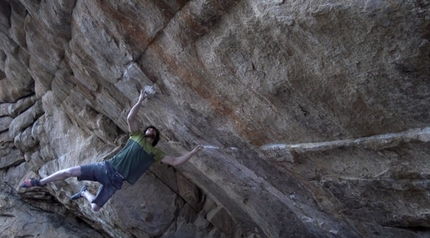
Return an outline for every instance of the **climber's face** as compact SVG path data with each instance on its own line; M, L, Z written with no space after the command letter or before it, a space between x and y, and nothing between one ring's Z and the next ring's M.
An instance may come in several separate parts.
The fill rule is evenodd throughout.
M144 136L148 142L152 144L152 146L156 146L160 138L160 134L158 130L154 127L152 126L148 126L144 131Z
M148 128L145 132L145 138L150 139L151 139L151 143L153 142L156 137L157 133L155 129L150 127L151 128Z

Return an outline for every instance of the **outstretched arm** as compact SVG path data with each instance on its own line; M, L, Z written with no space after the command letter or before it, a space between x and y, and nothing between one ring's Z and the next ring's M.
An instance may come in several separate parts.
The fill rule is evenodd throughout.
M196 154L203 149L203 146L197 146L191 151L181 156L177 157L176 158L168 155L163 158L162 161L163 163L168 164L173 166L177 166L182 164L188 161L192 157Z
M132 108L129 113L127 117L127 121L129 126L130 133L133 133L138 131L139 129L139 124L137 118L137 114L141 106L142 101L146 98L146 95L143 89L141 92L139 98L137 102Z

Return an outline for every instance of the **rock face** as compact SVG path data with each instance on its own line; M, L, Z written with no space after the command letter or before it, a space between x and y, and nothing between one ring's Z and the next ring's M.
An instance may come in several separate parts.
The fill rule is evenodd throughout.
M353 1L313 0L288 1L278 0L193 0L189 1L157 0L60 0L56 1L1 0L0 7L0 176L2 181L0 215L2 237L298 237L430 237L430 162L430 107L430 1L378 0ZM144 102L139 114L143 126L151 124L159 127L163 136L159 146L170 155L181 155L198 144L205 145L205 150L182 166L153 165L134 186L126 185L97 213L92 212L86 201L68 199L85 183L94 193L99 186L95 183L78 181L72 178L43 187L25 190L18 187L26 177L45 177L59 169L108 159L123 146L128 137L127 114L139 96L139 89L152 84L157 96Z

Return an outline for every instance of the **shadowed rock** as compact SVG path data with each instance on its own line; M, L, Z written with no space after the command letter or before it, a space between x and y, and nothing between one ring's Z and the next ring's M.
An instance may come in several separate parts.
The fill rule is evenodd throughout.
M429 115L430 81L429 4L424 1L327 1L197 0L91 1L73 0L51 1L7 1L0 2L0 178L11 186L0 189L2 215L5 221L2 234L9 236L61 236L78 229L77 237L162 237L429 237ZM96 214L85 200L70 201L70 197L86 183L93 193L99 188L96 183L80 182L72 178L40 188L26 190L17 187L23 180L32 177L45 177L60 169L109 159L122 148L128 137L127 114L145 86L153 87L155 97L144 101L138 116L143 126L156 125L163 135L158 146L173 156L185 153L198 144L205 145L205 150L185 164L175 168L160 164L153 165L134 186L126 185ZM27 209L27 203L38 206L37 210ZM20 197L12 195L11 187L16 188ZM16 222L19 215L28 218ZM39 227L47 227L42 234Z

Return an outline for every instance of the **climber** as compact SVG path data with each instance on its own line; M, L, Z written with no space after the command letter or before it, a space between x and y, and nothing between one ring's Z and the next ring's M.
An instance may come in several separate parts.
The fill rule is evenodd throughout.
M39 180L34 178L25 180L20 187L29 188L35 186L44 186L48 183L56 181L60 181L70 177L77 177L79 181L83 180L96 181L101 182L97 195L95 196L89 192L87 187L83 186L80 191L71 197L72 201L85 196L91 205L93 211L99 211L118 189L121 189L124 179L133 185L154 162L159 162L174 166L183 164L204 148L199 145L189 152L179 157L174 157L167 155L159 149L155 148L160 138L160 133L155 127L151 126L144 129L143 132L139 130L139 124L136 116L140 108L142 101L149 95L142 89L137 103L132 108L129 113L127 119L130 132L130 136L124 148L109 160L94 164L85 165L72 167L58 171L47 177Z

